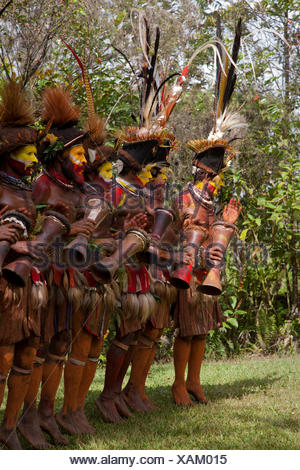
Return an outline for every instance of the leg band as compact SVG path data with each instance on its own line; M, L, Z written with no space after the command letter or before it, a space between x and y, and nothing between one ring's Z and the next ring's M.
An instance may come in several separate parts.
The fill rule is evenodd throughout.
M88 360L95 363L99 361L97 360L100 358L96 357L88 357Z
M37 356L36 357L34 363L34 365L43 365L45 361L45 358L44 358Z
M112 345L113 344L118 347L126 351L128 351L129 347L129 346L122 343L115 339L112 341Z
M69 357L69 360L72 364L80 366L85 366L86 362L81 361L76 359L72 357Z
M0 384L3 383L1 384L5 383L5 382L7 378L7 376L0 374Z
M140 346L144 348L148 348L150 349L154 346L155 342L148 337L141 334L138 341L139 345Z
M13 365L11 369L15 372L19 374L26 375L30 375L32 373L32 369L24 369L17 366Z
M65 362L66 360L66 356L60 356L50 353L49 354L48 352L47 357L55 361L60 362Z

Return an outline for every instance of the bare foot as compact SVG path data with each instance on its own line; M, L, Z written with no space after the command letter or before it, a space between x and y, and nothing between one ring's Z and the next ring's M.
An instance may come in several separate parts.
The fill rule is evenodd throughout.
M57 413L55 417L60 426L70 434L72 435L76 435L81 434L81 430L79 425L76 422L76 416L75 411L68 411L65 415L62 410L58 413Z
M139 393L137 388L131 384L127 385L123 395L126 402L130 407L133 410L139 412L147 412L148 408L142 399L142 398Z
M40 426L38 413L36 407L27 407L23 412L22 416L20 417L18 425L18 429L27 441L36 449L47 449L52 447L50 443L47 442L43 434L42 430Z
M194 404L190 398L187 391L185 384L176 384L176 382L175 381L172 387L172 393L175 403L179 406L185 406L183 405L190 406L194 406Z
M51 436L51 437L56 444L65 445L69 445L69 440L61 433L53 415L47 416L43 414L39 411L38 413L39 417L40 427Z
M96 429L89 423L87 418L82 408L78 408L75 413L77 420L76 422L80 424L80 427L82 431L82 433L87 434L94 434L96 431Z
M117 410L122 417L128 418L132 416L132 414L128 406L124 397L124 395L122 392L116 394L114 400L115 405L117 409Z
M187 390L199 403L207 405L208 401L203 391L202 387L200 383L190 382L186 382L186 386Z
M16 432L16 428L7 429L3 423L0 428L0 442L2 442L8 449L13 450L22 450L21 444L20 443Z
M159 411L160 409L160 408L153 404L150 399L149 399L147 395L141 395L141 397L144 403L148 409L148 411Z
M105 421L111 423L121 422L122 420L121 416L119 414L113 399L111 398L101 398L101 396L96 399L96 405L104 420Z

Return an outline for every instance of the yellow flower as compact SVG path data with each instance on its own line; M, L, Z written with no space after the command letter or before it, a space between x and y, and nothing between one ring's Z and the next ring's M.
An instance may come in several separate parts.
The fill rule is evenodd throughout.
M51 133L47 133L47 136L46 134L45 140L49 142L51 146L52 145L58 140L58 137Z

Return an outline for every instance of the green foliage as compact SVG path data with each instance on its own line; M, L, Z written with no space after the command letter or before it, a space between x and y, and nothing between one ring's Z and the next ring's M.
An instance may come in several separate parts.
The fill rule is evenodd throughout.
M130 16L131 8L144 8L152 25L159 24L161 31L160 63L169 64L168 74L182 69L195 49L215 36L216 10L220 11L223 27L223 38L229 48L237 18L242 17L244 46L239 58L239 72L232 107L243 105L241 111L245 116L249 125L248 134L239 146L240 154L226 173L224 187L217 202L220 210L233 197L239 198L243 208L238 222L239 238L231 243L223 278L224 290L220 300L226 319L219 331L210 333L208 340L208 355L221 357L238 353L243 349L263 351L288 350L284 345L289 334L295 341L299 336L299 299L297 274L299 262L297 257L300 190L299 186L298 131L299 126L297 110L298 98L297 75L299 71L296 17L298 12L294 2L289 0L253 2L238 0L232 2L180 0L149 3L129 0L74 0L54 2L47 0L15 0L1 18L0 47L1 79L17 75L36 97L38 110L41 93L46 86L58 83L67 86L82 110L82 123L87 116L86 97L78 65L58 37L63 37L86 62L97 111L107 120L108 138L113 143L117 129L134 124L138 113L138 97L136 81L127 62L112 46L116 46L125 53L136 71L140 53L136 30L136 17L133 13L133 31ZM212 125L213 88L212 83L213 57L210 51L204 51L192 64L182 97L171 117L169 125L179 140L179 150L170 157L177 184L184 184L191 179L191 153L183 146L187 140L207 137ZM168 356L171 345L170 341L162 349L166 349Z
M278 334L275 315L267 315L265 310L261 309L258 314L257 323L257 337L259 344L263 350L268 352L272 350L276 341Z

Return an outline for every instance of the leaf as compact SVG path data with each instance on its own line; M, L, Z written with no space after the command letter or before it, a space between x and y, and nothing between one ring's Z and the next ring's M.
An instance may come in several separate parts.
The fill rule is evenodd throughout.
M246 315L248 312L244 310L239 310L239 309L235 311L235 314L242 315Z
M238 328L238 321L234 318L229 318L228 320L227 318L227 323L228 323L233 326L233 327Z
M225 310L223 313L224 316L227 317L230 315L232 315L232 310Z
M249 229L247 229L249 228L245 229L241 232L240 237L240 239L243 241L245 241L247 233Z
M231 296L229 299L230 300L230 304L234 310L235 306L236 308L237 302L237 298L235 296Z

